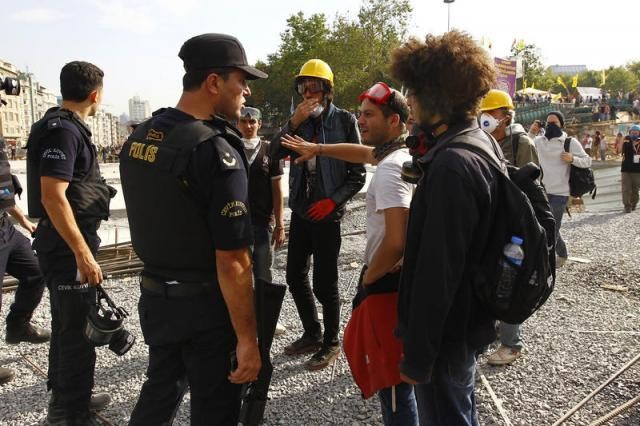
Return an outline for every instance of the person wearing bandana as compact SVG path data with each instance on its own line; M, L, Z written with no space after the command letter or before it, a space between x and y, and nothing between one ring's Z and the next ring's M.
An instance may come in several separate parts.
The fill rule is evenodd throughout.
M587 168L591 166L592 160L583 148L578 139L572 137L569 147L569 152L564 151L565 140L569 137L564 130L564 115L559 111L552 111L547 115L545 135L535 138L534 142L538 151L541 167L544 171L542 181L546 189L556 224L556 239L557 267L563 266L568 256L567 247L560 233L562 218L568 202L570 193L569 181L571 165L582 168Z
M261 112L258 108L244 106L241 111L241 116L238 122L238 129L242 135L243 148L249 165L249 200L254 239L252 250L253 270L255 278L272 283L272 268L274 250L283 246L285 239L284 220L283 215L284 211L282 187L283 161L272 161L269 151L269 142L262 139L257 135L262 125ZM287 329L278 322L276 329L276 334L283 334Z
M622 148L623 159L621 167L622 198L625 214L635 210L637 206L639 197L638 193L640 188L640 125L634 123L629 130L629 134L625 139Z

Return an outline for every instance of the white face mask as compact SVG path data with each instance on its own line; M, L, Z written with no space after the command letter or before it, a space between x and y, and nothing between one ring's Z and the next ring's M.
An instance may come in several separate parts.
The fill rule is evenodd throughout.
M316 107L310 114L311 117L315 118L321 115L325 107L319 104Z
M258 145L260 141L260 140L259 136L258 138L254 138L248 139L242 138L242 140L243 144L246 149L255 149Z
M500 124L502 120L498 120L489 114L483 112L480 117L479 122L481 129L488 133L492 133Z

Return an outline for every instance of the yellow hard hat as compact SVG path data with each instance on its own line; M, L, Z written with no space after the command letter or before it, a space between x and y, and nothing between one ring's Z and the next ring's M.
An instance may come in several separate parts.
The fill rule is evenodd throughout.
M480 111L490 111L502 108L507 108L511 110L515 110L515 108L512 99L508 93L501 90L491 89L487 94L482 100L480 106Z
M328 81L332 88L334 84L333 79L333 73L329 65L325 62L319 59L311 59L304 64L301 68L299 73L296 77L296 79L303 77L310 77L319 78Z

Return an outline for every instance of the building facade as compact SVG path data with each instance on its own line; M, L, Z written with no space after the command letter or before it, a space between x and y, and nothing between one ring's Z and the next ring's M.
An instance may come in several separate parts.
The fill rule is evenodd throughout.
M141 122L145 120L151 116L151 111L149 101L140 99L138 96L134 96L133 98L129 99L129 116L130 120L137 122Z

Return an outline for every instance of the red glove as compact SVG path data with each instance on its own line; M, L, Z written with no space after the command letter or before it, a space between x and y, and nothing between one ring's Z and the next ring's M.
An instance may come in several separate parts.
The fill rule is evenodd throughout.
M335 210L336 204L333 200L329 198L325 198L316 202L311 205L306 214L309 219L313 221L320 221L326 217Z

